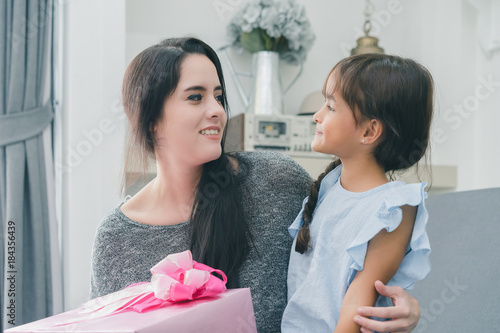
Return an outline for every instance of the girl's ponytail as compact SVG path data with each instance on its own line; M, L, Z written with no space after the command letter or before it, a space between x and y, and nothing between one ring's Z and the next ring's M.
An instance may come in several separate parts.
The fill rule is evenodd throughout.
M312 222L312 216L317 203L320 186L323 179L327 174L341 164L340 159L336 159L328 165L324 172L320 174L317 180L311 185L310 194L306 203L304 207L303 216L302 214L303 223L298 233L296 242L295 251L302 254L306 252L309 247L310 233L309 226Z

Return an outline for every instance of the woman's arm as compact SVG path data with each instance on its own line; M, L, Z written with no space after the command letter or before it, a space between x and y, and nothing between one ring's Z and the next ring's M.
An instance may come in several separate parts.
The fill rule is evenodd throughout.
M404 333L409 333L417 326L420 315L420 307L418 301L410 295L399 286L385 286L381 281L377 281L375 284L376 291L381 295L391 298L394 305L393 307L362 307L358 308L358 315L354 316L354 321L362 327L360 332L367 333L377 331L381 332ZM368 318L371 316L392 319L392 320L382 322Z
M361 306L372 306L375 302L378 296L374 283L379 280L385 283L389 282L397 271L405 255L412 234L417 208L413 206L402 206L403 216L400 225L393 232L387 232L385 229L379 232L368 244L363 270L357 272L345 295L340 312L339 320L336 327L335 332L360 332L360 326L353 319L357 313L357 309Z

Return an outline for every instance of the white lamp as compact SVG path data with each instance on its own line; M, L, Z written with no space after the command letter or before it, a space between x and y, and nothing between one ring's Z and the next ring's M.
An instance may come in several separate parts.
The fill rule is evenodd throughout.
M324 105L325 103L325 99L322 93L322 91L318 90L319 91L314 91L307 95L304 99L301 105L300 110L300 115L312 114L316 112L321 109Z

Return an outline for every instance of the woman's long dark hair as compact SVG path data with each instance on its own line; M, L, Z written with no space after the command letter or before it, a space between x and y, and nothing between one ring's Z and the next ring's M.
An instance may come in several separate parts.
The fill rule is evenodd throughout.
M204 42L194 38L171 38L163 41L143 51L133 59L125 74L122 93L124 109L129 119L131 132L128 142L125 160L125 168L130 167L134 160L138 161L142 170L147 170L149 160L154 158L157 145L152 129L161 119L164 102L174 91L179 81L181 64L188 54L199 54L207 56L215 66L222 89L223 106L228 116L228 106L224 79L220 62L214 50ZM190 248L196 260L213 267L223 270L228 276L228 287L238 287L238 272L249 251L251 236L243 213L241 191L238 179L224 150L227 122L221 142L222 153L219 158L204 165L202 175L197 187L190 222Z
M373 152L375 159L385 172L392 173L399 170L404 170L416 164L424 155L429 143L430 128L433 112L433 78L427 69L413 60L399 57L381 54L360 54L343 59L333 68L327 78L323 91L325 91L328 80L333 75L337 81L334 88L346 102L352 111L357 124L360 119L376 119L381 123L384 130L380 141ZM309 242L309 226L312 221L312 215L317 203L319 188L325 175L340 164L340 160L335 159L311 186L311 193L304 208L303 217L303 223L298 233L295 250L300 253L307 251Z

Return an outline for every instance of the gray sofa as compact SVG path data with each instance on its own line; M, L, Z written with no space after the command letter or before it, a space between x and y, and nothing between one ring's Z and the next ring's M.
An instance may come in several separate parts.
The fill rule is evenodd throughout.
M431 257L432 270L425 280L417 283L414 290L409 292L419 301L422 311L419 324L413 332L500 332L500 188L486 189L430 196L426 203L429 213L429 220L427 229L431 244Z

